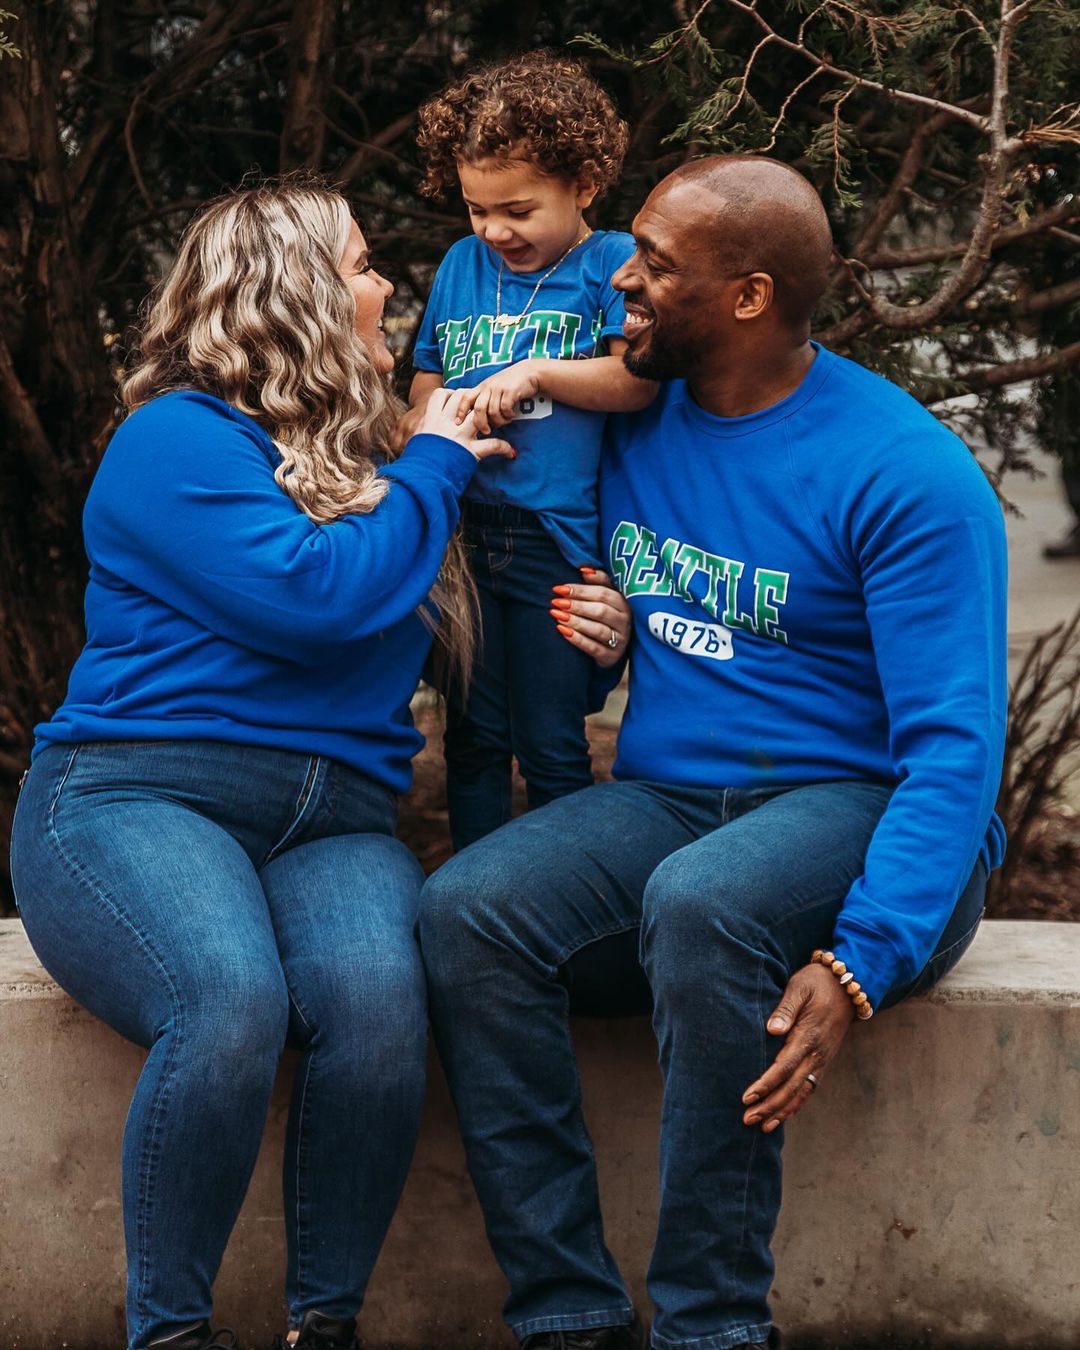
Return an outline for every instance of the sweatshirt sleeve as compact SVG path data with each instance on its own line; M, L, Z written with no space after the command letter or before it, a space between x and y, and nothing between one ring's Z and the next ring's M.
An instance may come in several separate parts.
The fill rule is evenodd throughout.
M124 582L153 595L220 636L263 653L304 665L317 665L340 655L341 647L401 621L427 598L459 515L458 499L475 469L476 459L455 442L431 435L414 436L400 458L380 471L390 484L385 498L368 514L349 514L325 526L313 523L274 480L273 445L254 423L209 399L177 394L148 404L120 428L106 454L87 503L84 532L92 564Z
M635 245L631 236L621 232L614 232L604 241L603 258L603 275L600 288L601 337L621 337L626 316L624 295L611 284L611 278L635 252Z
M994 809L1002 763L1007 704L1006 649L1006 547L1002 513L977 464L961 444L938 442L911 452L898 446L891 465L856 508L853 531L874 652L890 721L891 756L899 782L870 842L863 874L850 889L834 930L834 951L854 972L875 1007L890 989L915 977L928 961L979 855Z

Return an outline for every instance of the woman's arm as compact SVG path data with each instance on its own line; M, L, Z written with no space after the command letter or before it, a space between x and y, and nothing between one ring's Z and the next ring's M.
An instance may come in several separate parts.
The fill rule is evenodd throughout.
M147 592L229 640L301 665L319 664L338 655L343 644L367 637L406 618L428 596L459 514L459 500L481 456L511 452L505 442L477 438L471 420L457 425L455 397L448 392L434 395L423 423L402 457L382 470L390 491L370 513L346 515L323 526L310 520L276 482L267 440L253 424L197 396L179 396L150 403L120 428L104 460L86 508L86 539L92 561L124 582Z

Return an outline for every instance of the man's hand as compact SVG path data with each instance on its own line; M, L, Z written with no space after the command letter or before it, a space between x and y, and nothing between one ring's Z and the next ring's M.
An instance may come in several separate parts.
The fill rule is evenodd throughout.
M461 391L463 398L458 417L462 419L471 411L474 416L477 431L483 435L490 435L491 428L505 425L515 419L518 402L535 397L541 392L541 368L549 363L539 359L525 359L486 379L473 388Z
M808 1074L819 1075L835 1056L854 1017L853 1003L833 974L820 965L810 964L793 973L778 1004L768 1019L767 1028L771 1034L785 1036L785 1042L771 1067L745 1091L742 1101L747 1108L743 1118L745 1125L760 1125L764 1132L772 1131L802 1107L815 1088Z

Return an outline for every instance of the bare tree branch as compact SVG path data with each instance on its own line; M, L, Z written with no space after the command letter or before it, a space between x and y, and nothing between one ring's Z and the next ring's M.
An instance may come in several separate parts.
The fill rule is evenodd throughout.
M971 237L958 267L930 298L917 305L903 306L882 300L855 282L875 320L893 330L911 331L936 321L977 285L986 261L990 255L994 236L998 228L1011 156L1023 143L1007 135L1007 102L1012 45L1018 20L1035 0L1024 0L1017 6L1010 0L1001 0L999 32L995 48L991 105L988 117L981 120L991 142L980 203Z
M976 370L958 377L970 392L978 392L1045 376L1069 369L1080 368L1080 341L1065 347L1034 357Z
M56 463L50 442L33 404L14 367L10 351L4 338L0 334L0 402L6 415L19 438L19 446L23 459L29 464L40 488L46 489L55 472Z
M408 130L415 123L415 112L409 112L400 116L371 138L369 142L349 156L338 173L339 180L347 185L367 170L370 161L379 150L384 150Z
M912 186L923 164L927 145L950 119L950 114L938 112L922 120L911 137L892 182L879 203L873 215L852 247L852 257L859 258L877 244L900 208L907 190Z
M991 242L991 252L1058 225L1080 219L1080 201L1073 199L1058 204L1012 225L998 228ZM963 241L951 244L920 247L898 250L882 250L861 260L864 266L872 270L914 267L962 255L967 246Z
M173 61L153 72L135 93L124 122L123 137L133 178L148 209L155 210L155 203L146 185L136 150L135 135L144 104L155 103L159 111L186 95L217 63L223 52L242 34L251 37L253 19L266 11L257 0L235 0L231 5L213 1L197 29Z
M971 312L971 318L977 321L995 314L999 316L1005 308L1010 316L1024 316L1042 313L1059 308L1080 300L1080 278L1076 278L1042 290L1030 293L995 306L991 304Z

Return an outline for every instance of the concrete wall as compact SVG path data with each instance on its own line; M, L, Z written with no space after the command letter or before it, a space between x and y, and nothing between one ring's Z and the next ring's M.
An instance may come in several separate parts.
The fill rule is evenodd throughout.
M788 1130L785 1206L776 1245L775 1315L799 1345L933 1345L1072 1350L1080 1337L1080 925L988 923L960 968L931 994L854 1030L813 1102ZM123 1345L118 1156L124 1111L142 1056L70 1002L43 976L15 921L0 922L0 1350L118 1350ZM441 1074L435 1064L416 1164L374 1279L362 1326L369 1350L506 1346L499 1316L503 1282L488 1253ZM643 1278L655 1220L655 1145L660 1089L650 1028L636 1020L578 1024L588 1118L597 1144L609 1240L643 1309ZM264 1346L282 1328L282 1226L278 1176L291 1061L283 1064L258 1169L218 1285L218 1319L239 1327L249 1348Z

